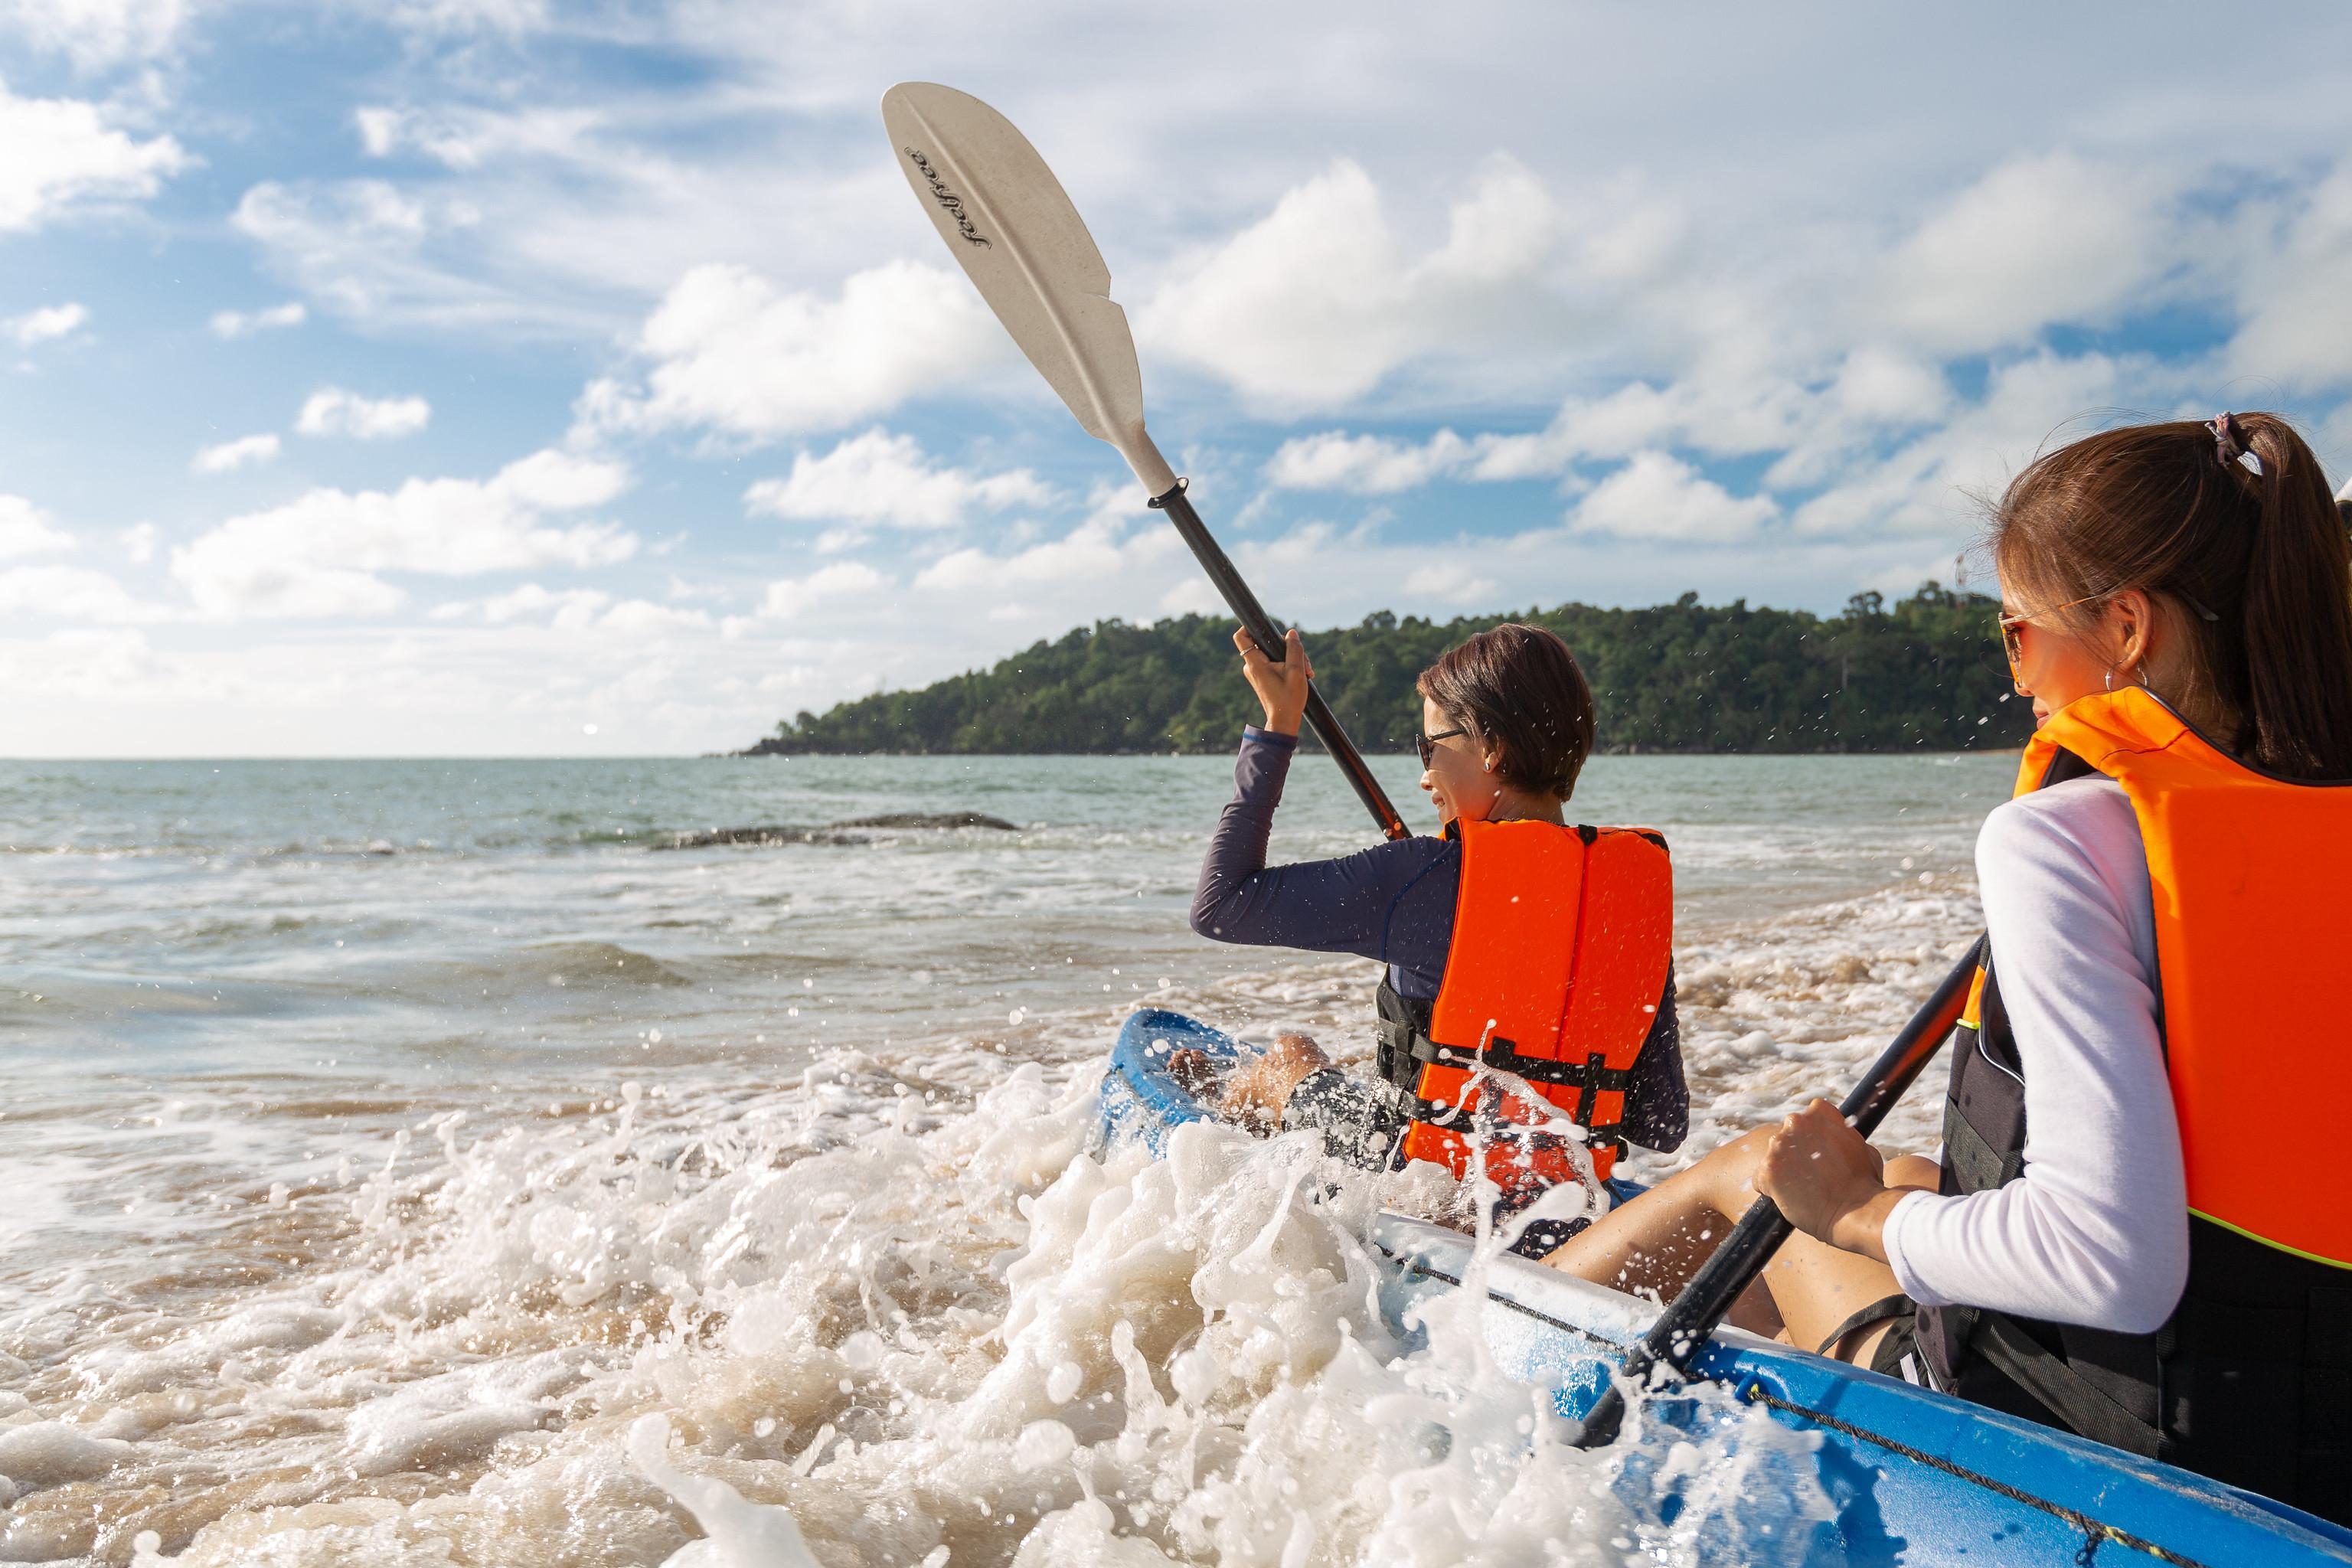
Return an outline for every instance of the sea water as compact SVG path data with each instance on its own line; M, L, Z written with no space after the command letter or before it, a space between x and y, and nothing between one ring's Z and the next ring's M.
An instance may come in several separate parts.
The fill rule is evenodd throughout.
M0 780L0 1561L554 1565L1657 1562L1761 1559L1822 1506L1790 1436L1734 1407L1641 1473L1705 1475L1724 1496L1662 1525L1618 1458L1572 1451L1483 1360L1472 1303L1408 1349L1374 1311L1361 1226L1382 1194L1359 1180L1328 1201L1305 1143L1198 1128L1163 1163L1084 1154L1101 1054L1128 1010L1170 1005L1254 1039L1304 1026L1349 1061L1368 1055L1371 963L1202 942L1183 913L1231 765L1212 758L923 758L604 762L5 763ZM2012 758L1596 758L1574 815L1664 830L1678 868L1677 963L1695 1123L1682 1152L1630 1162L1653 1179L1737 1131L1847 1085L1976 931L1970 844ZM1277 859L1342 854L1372 836L1328 760L1301 757L1274 837ZM835 828L877 814L966 812L1015 826ZM1932 1145L1935 1096L1915 1093L1881 1142ZM792 829L768 844L671 848L682 835L748 826ZM1409 759L1374 760L1410 819L1427 826Z

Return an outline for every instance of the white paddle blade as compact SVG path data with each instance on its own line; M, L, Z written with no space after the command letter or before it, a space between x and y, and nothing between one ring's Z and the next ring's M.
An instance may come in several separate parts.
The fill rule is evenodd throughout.
M883 95L883 116L899 166L950 249L1027 358L1070 408L1086 432L1117 447L1153 497L1174 488L1176 478L1146 435L1139 371L1126 314L1109 297L1110 273L1073 204L1035 149L1003 116L974 97L934 83L901 83Z

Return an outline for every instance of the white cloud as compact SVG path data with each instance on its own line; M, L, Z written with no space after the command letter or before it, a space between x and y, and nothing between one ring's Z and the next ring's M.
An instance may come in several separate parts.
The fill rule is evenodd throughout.
M298 300L248 311L225 310L215 312L209 320L210 330L218 337L232 340L265 331L292 327L301 324L307 318L307 308Z
M554 525L545 514L583 510L608 502L625 489L630 476L622 465L544 449L509 465L488 480L411 479L393 492L314 489L284 506L233 519L173 552L172 574L187 586L201 611L215 618L386 615L404 602L402 591L375 574L389 571L458 576L562 563L583 569L625 561L637 550L638 538L610 524Z
M33 230L74 208L105 203L142 200L154 195L163 180L195 162L170 135L142 141L110 122L109 112L94 103L77 100L20 98L0 84L0 232Z
M1914 428L1947 416L1954 400L1948 384L1934 364L1882 345L1866 344L1849 352L1824 379L1810 385L1785 377L1701 369L1663 388L1637 379L1599 396L1569 398L1542 431L1480 434L1465 438L1446 428L1418 443L1333 432L1286 441L1267 466L1269 482L1282 488L1341 489L1366 494L1394 493L1444 477L1488 482L1568 476L1580 461L1622 459L1642 451L1680 447L1717 456L1787 453L1767 478L1769 489L1818 483L1832 460L1889 431Z
M549 623L562 629L576 629L592 625L597 614L613 602L611 594L599 590L580 588L551 590L537 583L526 583L509 591L478 601L451 601L435 607L429 614L436 621L475 617L495 626L551 612Z
M2229 349L2229 362L2240 374L2281 378L2303 387L2337 387L2352 381L2352 157L2311 188L2305 200L2287 217L2275 242L2246 268L2237 290L2244 321Z
M1089 514L1065 535L998 554L975 547L956 550L929 563L918 574L911 586L921 593L943 595L966 604L1004 597L1012 589L1061 589L1115 583L1139 571L1166 575L1166 568L1184 552L1173 529L1159 523L1159 513L1142 510L1141 516L1159 525L1135 529L1139 511L1132 486L1105 487L1092 497ZM1040 605L1042 613L1065 613L1068 605L1047 594L1026 601Z
M1919 345L1958 355L2031 341L2053 322L2101 323L2126 303L2146 306L2146 286L2172 261L2172 231L2162 210L2168 190L2142 168L2093 163L2063 152L2011 160L1992 170L1927 220L1886 258L1881 281L1885 320Z
M315 391L304 403L296 420L296 430L308 437L344 436L365 440L397 438L423 430L429 421L431 410L428 402L421 396L373 399L332 385Z
M409 30L433 35L495 33L513 37L545 26L549 18L546 0L398 0L390 9L395 23Z
M862 562L845 561L830 563L802 578L774 580L768 586L755 616L760 619L782 620L799 616L824 602L877 593L892 586L891 580L873 567ZM740 635L749 624L748 619L730 617L725 627L730 636Z
M49 515L21 497L0 493L0 561L14 560L35 554L64 552L74 548L75 542L71 535L56 526Z
M429 617L436 621L475 620L494 627L520 623L542 625L556 633L598 632L641 639L675 632L709 629L715 623L708 611L667 605L643 599L615 600L614 595L599 589L550 589L537 583L526 583L509 591L480 600L450 601L434 607Z
M428 110L365 105L353 112L364 152L371 157L386 158L413 148L453 170L470 171L499 158L520 156L572 160L590 153L589 139L609 118L596 110L535 108L490 110L448 107Z
M0 640L0 684L17 691L36 691L68 704L120 703L127 692L151 693L157 689L161 672L143 633L129 628L80 626L58 629L44 638Z
M1900 426L1927 423L1947 416L1954 401L1950 386L1940 370L1918 358L1881 346L1865 344L1849 353L1828 393L1834 410L1853 419L1885 426Z
M1407 263L1369 173L1344 159L1321 174L1285 194L1268 216L1193 261L1137 312L1138 331L1159 353L1190 361L1227 381L1248 400L1271 408L1301 410L1344 402L1366 393L1414 351L1417 336L1408 300Z
M1285 443L1268 467L1268 478L1278 486L1393 494L1448 475L1471 481L1501 482L1570 475L1580 461L1617 461L1643 452L1679 446L1721 457L1785 449L1807 437L1837 404L1837 389L1811 390L1786 379L1700 372L1663 387L1636 379L1602 395L1570 397L1541 431L1481 434L1466 438L1443 428L1421 444L1331 432Z
M1496 580L1478 574L1458 563L1439 562L1417 568L1407 574L1402 584L1405 593L1465 605L1491 606L1499 590Z
M363 149L368 156L381 158L392 155L409 139L415 117L412 110L381 106L362 106L354 110L354 123L360 133Z
M891 434L878 427L843 440L823 457L799 453L789 477L757 481L745 493L748 509L793 521L830 521L928 530L950 529L977 510L1052 503L1054 492L1027 468L985 474L934 465L912 436Z
M1597 340L1624 341L1626 313L1612 299L1637 286L1647 296L1672 292L1680 220L1654 194L1633 194L1570 211L1534 173L1507 156L1490 156L1447 211L1445 239L1416 258L1390 220L1382 193L1364 166L1348 158L1284 193L1263 219L1183 258L1135 314L1139 336L1152 358L1188 362L1233 387L1252 408L1284 416L1345 405L1370 395L1407 365L1427 369L1429 387L1474 400L1507 399L1549 380Z
M1662 451L1643 451L1598 483L1569 514L1569 527L1572 532L1609 534L1633 540L1724 542L1747 539L1779 513L1775 503L1766 496L1736 497L1682 461Z
M198 474L214 474L231 471L247 466L266 463L275 458L280 451L280 438L273 433L261 433L200 448L192 461L192 471Z
M40 308L18 316L0 321L0 336L11 337L19 346L28 346L69 336L88 321L89 312L79 302L68 302L62 305Z
M756 440L835 428L868 419L925 392L943 393L1005 357L1005 336L963 276L940 268L899 260L850 275L835 299L782 289L742 266L698 266L680 279L646 323L637 346L654 363L641 389L601 380L584 393L580 412L586 427L655 430L699 426Z
M520 336L605 337L614 325L605 311L583 307L571 293L549 288L547 268L509 277L479 255L490 231L509 226L485 222L485 206L470 196L442 189L411 191L384 180L366 179L331 183L260 182L244 193L231 225L262 247L268 266L319 303L348 318Z
M1981 526L1974 496L1996 490L2049 444L2067 437L2064 426L2088 410L2114 405L2128 384L2150 392L2161 384L2146 363L2127 368L2104 355L2065 357L2045 353L1996 367L1981 401L1963 408L1935 428L1873 460L1854 465L1850 474L1795 509L1795 531L1802 536L1895 539L1934 534L1958 542Z
M138 600L111 577L89 569L55 565L0 569L0 615L26 618L106 624L153 621L172 618L171 609Z
M122 531L120 539L125 560L133 564L144 564L153 559L161 532L153 523L143 521Z
M93 70L129 60L152 58L169 51L187 16L186 0L12 0L0 9L0 25L9 25L36 47L66 55L84 70Z
M1374 436L1350 436L1337 431L1286 441L1265 466L1266 478L1276 488L1348 491L1359 494L1387 494L1417 488L1469 462L1473 447L1449 429L1441 429L1424 443L1413 444Z
M633 598L615 604L596 621L597 630L626 637L647 638L672 633L708 629L714 624L709 613L698 609L685 609L640 598Z

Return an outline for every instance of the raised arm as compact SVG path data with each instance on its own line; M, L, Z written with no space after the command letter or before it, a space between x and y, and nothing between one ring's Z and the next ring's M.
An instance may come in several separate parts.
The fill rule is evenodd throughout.
M1448 857L1450 845L1432 837L1394 840L1341 858L1276 867L1265 865L1272 823L1295 747L1295 739L1252 725L1245 729L1236 764L1236 790L1213 832L1190 916L1196 933L1221 942L1354 953L1388 961L1396 902Z

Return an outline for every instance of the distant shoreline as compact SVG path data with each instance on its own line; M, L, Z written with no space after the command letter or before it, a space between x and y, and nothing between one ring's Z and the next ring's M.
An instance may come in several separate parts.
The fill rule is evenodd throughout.
M1574 650L1595 698L1599 731L1612 754L1864 753L1999 749L2021 745L2032 729L1999 648L1996 600L1927 584L1904 600L1859 594L1834 617L1747 605L1704 605L1690 593L1670 604L1624 610L1572 604L1443 622L1377 611L1356 626L1305 633L1319 689L1350 738L1364 751L1404 751L1422 721L1414 679L1446 648L1509 618L1552 629ZM1229 618L1194 615L1139 626L1110 619L918 689L881 692L793 716L740 754L1213 754L1225 752L1258 710L1237 672Z

